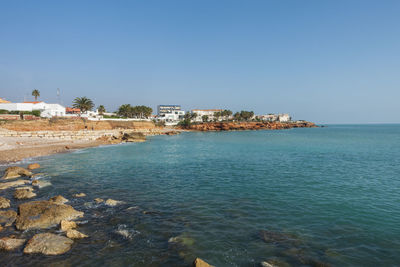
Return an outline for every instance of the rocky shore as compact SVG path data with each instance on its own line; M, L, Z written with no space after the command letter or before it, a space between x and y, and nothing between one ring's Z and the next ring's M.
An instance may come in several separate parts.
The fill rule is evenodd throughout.
M313 128L318 127L314 123L305 121L299 122L289 122L285 123L279 122L209 122L205 123L191 124L189 127L185 128L186 130L199 131L228 131L251 130L276 130L296 128Z

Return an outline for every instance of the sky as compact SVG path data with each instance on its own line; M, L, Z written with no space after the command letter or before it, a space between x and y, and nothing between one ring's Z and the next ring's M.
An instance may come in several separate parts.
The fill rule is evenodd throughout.
M234 111L253 110L256 114L279 113L290 113L294 119L303 119L319 123L400 123L400 1L338 0L261 0L218 0L74 1L12 1L0 0L0 96L14 102L32 100L31 91L36 87L41 93L40 100L51 103L58 102L57 87L61 92L59 103L69 107L74 98L85 96L93 100L96 106L103 104L108 111L115 111L120 104L146 105L156 109L158 104L181 104L183 109L222 108Z

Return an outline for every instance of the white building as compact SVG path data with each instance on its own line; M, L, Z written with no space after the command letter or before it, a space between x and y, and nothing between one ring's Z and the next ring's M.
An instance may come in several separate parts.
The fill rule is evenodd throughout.
M35 110L39 110L41 113L41 117L45 117L50 118L56 116L65 116L66 110L65 112L65 107L62 106L58 104L48 104L44 102L38 101L34 102L12 103L0 103L0 109L2 109L10 111L27 111L31 112Z
M191 110L192 115L194 113L198 114L197 115L195 119L194 117L194 121L198 122L202 122L202 117L204 116L208 116L208 121L212 121L214 120L214 116L215 112L221 112L224 110L222 109L195 109Z
M156 120L165 122L165 125L177 125L179 121L183 120L184 119L185 111L180 110L176 110L168 113L165 113L156 117Z
M278 118L279 122L287 122L291 121L291 118L289 114L278 114Z

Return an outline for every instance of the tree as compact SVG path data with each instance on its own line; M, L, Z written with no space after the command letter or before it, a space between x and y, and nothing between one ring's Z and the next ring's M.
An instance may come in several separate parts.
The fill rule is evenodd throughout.
M230 110L225 110L221 112L221 116L226 120L228 120L231 115L232 115L232 111Z
M38 89L34 89L32 92L32 96L36 97L35 98L35 102L39 96L40 98L40 91Z
M119 113L117 114L123 117L132 117L132 108L130 104L124 104L120 106L117 113Z
M234 115L234 119L238 121L240 121L241 120L241 116L239 112L236 112Z
M202 121L205 122L207 122L209 117L207 115L203 115L202 117Z
M81 111L81 113L84 113L93 109L94 105L93 101L89 99L86 97L76 97L73 102L73 107L75 108L79 108Z
M121 116L131 118L141 118L141 119L150 117L153 111L152 108L145 106L132 106L129 104L125 104L120 106L117 113Z
M105 107L102 105L101 104L98 108L98 111L100 115L104 115L102 114L106 112L106 111Z

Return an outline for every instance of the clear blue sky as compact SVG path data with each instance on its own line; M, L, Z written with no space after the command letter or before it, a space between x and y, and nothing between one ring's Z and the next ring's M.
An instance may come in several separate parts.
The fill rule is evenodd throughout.
M259 114L266 113L289 112L296 119L304 119L322 123L347 123L400 122L400 1L336 0L329 1L289 0L238 1L230 0L90 1L0 1L0 96L12 101L20 101L35 88L39 88L43 101L56 102L56 88L61 88L62 103L69 106L76 96L87 96L112 111L122 104L147 105L155 109L158 104L181 104L185 109L200 108L227 108L234 111L243 109L252 110Z

